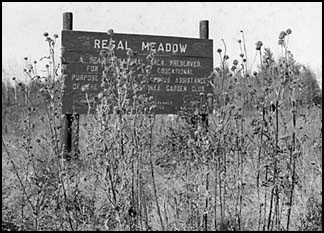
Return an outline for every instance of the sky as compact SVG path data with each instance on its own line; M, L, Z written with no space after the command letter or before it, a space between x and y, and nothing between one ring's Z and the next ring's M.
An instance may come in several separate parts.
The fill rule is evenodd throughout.
M248 60L251 64L255 54L255 43L261 39L264 47L269 47L277 58L281 53L281 49L277 42L280 31L290 28L292 33L289 39L289 48L298 62L309 66L320 78L320 86L322 75L322 2L261 2L257 3L253 2L2 2L2 66L10 69L11 75L19 76L19 72L23 69L24 57L28 57L34 60L38 60L49 53L43 35L47 31L49 35L60 34L62 27L63 12L73 12L73 30L105 32L109 29L113 29L115 33L143 34L199 38L199 20L209 20L209 39L213 39L214 51L214 66L219 65L216 49L223 48L222 38L225 42L230 60L239 58L240 50L237 40L242 38L239 30L243 30L246 42ZM60 50L60 40L57 46L57 54Z

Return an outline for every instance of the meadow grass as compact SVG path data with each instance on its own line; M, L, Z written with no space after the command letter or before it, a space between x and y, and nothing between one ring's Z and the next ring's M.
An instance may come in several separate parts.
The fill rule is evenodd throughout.
M262 41L256 43L256 55L260 55L260 72L252 74L248 72L244 37L239 41L241 62L234 60L231 70L224 40L225 51L218 49L221 64L212 73L209 80L215 91L215 102L214 111L208 115L208 128L191 112L173 117L154 114L155 105L150 97L140 92L133 79L138 77L129 71L134 67L128 59L126 64L119 64L112 51L102 52L104 69L102 84L105 90L100 95L101 104L94 115L81 115L79 121L79 150L67 155L62 147L59 133L62 128L59 112L60 106L60 84L49 76L40 92L45 105L35 106L29 98L30 106L4 106L2 113L2 215L2 229L35 230L236 230L322 230L322 224L322 121L321 106L296 104L302 98L303 89L300 75L292 58L288 54L284 38L292 32L288 30L279 34L280 44L287 55L282 61L269 63L261 53ZM146 64L138 64L144 69L143 88L149 80L154 57L151 53ZM53 59L55 41L44 33ZM54 60L48 68L50 76L56 77ZM136 97L133 103L127 99L126 91L131 91ZM134 54L128 51L129 59Z

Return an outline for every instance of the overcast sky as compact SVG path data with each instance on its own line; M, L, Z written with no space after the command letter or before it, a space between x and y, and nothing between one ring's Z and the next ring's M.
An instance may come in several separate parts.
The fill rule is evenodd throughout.
M199 38L199 20L209 20L210 37L214 42L214 62L216 66L219 62L215 49L222 47L221 38L225 40L229 56L231 60L238 58L240 52L237 40L241 38L240 30L244 30L247 47L248 59L252 61L255 54L255 42L262 40L265 47L270 47L277 57L281 52L278 42L278 36L281 31L289 28L293 31L289 41L289 46L298 62L308 65L320 76L322 72L322 2L313 3L309 2L304 3L294 2L283 3L277 2L272 3L216 2L187 2L129 2L78 2L46 2L42 3L20 2L2 2L2 62L5 68L9 64L16 64L15 67L19 67L18 63L23 63L23 57L27 56L33 59L38 59L48 54L46 44L42 33L47 32L51 35L56 33L60 35L62 28L62 13L68 11L73 12L73 30L105 32L111 27L117 33L148 34Z

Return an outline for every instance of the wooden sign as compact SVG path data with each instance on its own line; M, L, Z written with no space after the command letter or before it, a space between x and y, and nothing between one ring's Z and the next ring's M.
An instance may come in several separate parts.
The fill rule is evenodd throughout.
M64 79L64 87L62 99L63 103L63 113L75 113L84 114L89 112L93 112L95 105L94 97L103 89L100 87L102 76L103 68L99 61L100 51L108 48L110 39L112 39L114 46L114 52L118 59L125 59L128 49L131 49L137 53L137 59L142 62L151 51L155 52L152 74L152 79L158 81L150 86L150 95L152 95L157 106L157 114L176 114L182 107L191 108L199 107L200 101L200 93L208 94L212 92L212 88L208 83L207 78L213 70L213 49L212 40L204 39L173 37L144 35L122 34L114 34L111 36L106 33L62 30L62 72Z

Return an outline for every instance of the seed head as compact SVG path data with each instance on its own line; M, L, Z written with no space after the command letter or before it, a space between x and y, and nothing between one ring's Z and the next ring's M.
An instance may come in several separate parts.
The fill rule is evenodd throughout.
M283 44L284 46L284 40L283 39L279 39L278 44L282 46Z
M44 32L43 35L45 37L47 37L49 34L46 32Z
M244 56L244 54L240 54L240 57L243 58Z
M53 36L54 38L58 38L58 34L54 34Z
M108 35L112 36L114 33L113 29L109 29L107 32Z
M238 60L234 59L236 60L233 60L233 65L237 66L238 64Z
M258 41L256 44L256 50L261 50L262 45L263 45L262 41Z
M291 34L292 32L292 30L291 29L287 29L286 31L287 35Z
M108 56L108 52L105 50L101 50L100 53L101 56L106 57Z
M279 35L279 39L283 40L287 34L286 33L285 31L281 31Z
M217 52L220 53L223 51L219 48L218 50L217 48Z
M129 56L133 56L134 54L133 50L132 49L128 49L127 52L128 57Z

